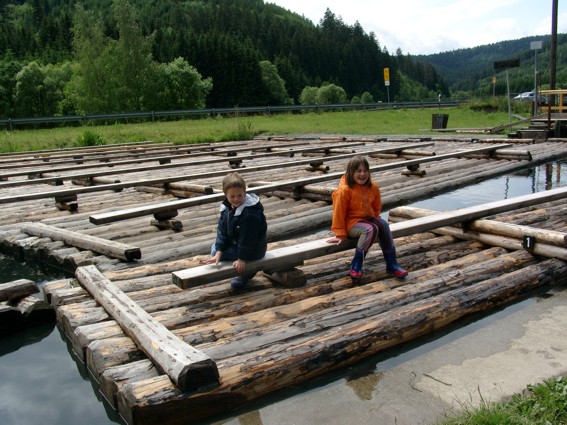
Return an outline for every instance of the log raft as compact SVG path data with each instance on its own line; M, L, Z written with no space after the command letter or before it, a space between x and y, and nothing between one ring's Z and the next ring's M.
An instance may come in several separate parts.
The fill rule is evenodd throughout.
M179 286L175 276L200 269L199 258L209 253L216 225L219 197L204 198L221 192L222 178L231 168L212 163L205 173L201 166L157 169L107 176L126 184L119 193L109 186L103 190L78 192L82 208L73 211L48 208L45 183L30 181L25 185L7 186L0 230L0 250L66 268L75 276L44 284L44 293L79 359L85 363L102 394L129 424L189 423L209 418L255 400L275 390L294 386L455 323L471 314L483 314L550 285L566 283L566 260L556 253L564 249L566 224L563 193L554 189L541 198L508 200L506 204L449 213L397 212L411 199L467 184L496 174L523 170L528 165L566 157L565 141L529 144L529 155L506 139L485 140L480 151L477 139L424 140L428 146L416 146L416 139L369 138L352 147L352 153L329 152L322 156L300 159L282 154L278 157L262 156L241 170L252 190L258 187L269 225L269 254L264 264L258 264L258 274L237 294L230 289L231 266L220 266L222 273ZM365 275L360 285L354 286L347 274L350 246L327 245L332 207L329 200L348 159L356 154L366 155L382 191L385 211L390 209L399 262L411 272L403 281L389 277L379 249L372 250L365 261ZM123 213L133 209L141 213L94 224L90 218ZM139 248L141 258L131 261L117 254L127 247ZM305 138L300 142L320 147L338 142ZM245 145L258 151L267 143L256 139ZM81 245L89 239L101 244L97 250ZM422 173L402 173L409 165L426 171ZM212 195L196 194L195 188L212 188ZM284 278L290 269L299 285L294 285ZM23 230L32 224L51 233ZM159 206L173 202L177 208L160 211ZM173 362L178 349L186 362ZM157 227L174 219L181 225ZM153 224L143 215L153 215L158 222ZM210 160L221 154L210 151ZM378 158L369 154L382 150ZM115 242L122 248L108 248Z

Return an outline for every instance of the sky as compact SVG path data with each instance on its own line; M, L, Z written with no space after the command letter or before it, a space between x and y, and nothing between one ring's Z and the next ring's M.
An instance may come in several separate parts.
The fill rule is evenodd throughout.
M518 39L529 36L551 34L552 0L361 0L265 0L265 3L273 3L305 17L317 25L323 17L328 8L346 24L351 26L358 21L366 33L374 32L381 47L394 55L399 47L404 54L425 55L450 51L462 48L470 48L502 41ZM559 3L558 8L557 33L567 33L567 15Z

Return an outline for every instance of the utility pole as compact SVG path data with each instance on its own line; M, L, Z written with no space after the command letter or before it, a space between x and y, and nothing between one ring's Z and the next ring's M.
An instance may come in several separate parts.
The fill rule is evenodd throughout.
M542 47L542 41L534 41L530 43L530 48L535 51L534 74L534 105L533 116L537 116L538 106L538 52Z
M550 90L556 90L556 62L557 40L557 30L558 8L558 0L552 0L552 26L551 30L550 51ZM551 105L555 105L555 95L551 95L549 101Z

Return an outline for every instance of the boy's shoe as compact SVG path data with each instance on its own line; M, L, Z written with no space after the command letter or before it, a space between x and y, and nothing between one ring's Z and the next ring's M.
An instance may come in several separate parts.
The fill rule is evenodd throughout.
M400 279L404 278L408 275L408 271L402 268L398 265L396 265L391 269L387 270L387 272L395 277Z
M243 275L237 276L232 279L231 282L231 287L234 289L240 289L247 283L255 276L255 273L246 273Z
M232 288L235 289L239 289L243 287L247 282L242 277L238 276L232 279L230 283Z

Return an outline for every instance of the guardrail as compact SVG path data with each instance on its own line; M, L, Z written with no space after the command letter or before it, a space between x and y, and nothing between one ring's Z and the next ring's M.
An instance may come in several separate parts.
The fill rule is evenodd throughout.
M435 108L456 106L468 100L445 100L440 101L391 102L387 104L382 102L359 104L328 104L306 105L260 106L178 110L123 113L76 115L44 117L12 118L0 118L0 126L5 127L11 131L18 125L33 125L79 123L85 124L94 121L125 121L137 119L154 121L164 118L200 116L206 116L260 114L267 114L287 112L294 112L292 113L337 110L383 110L401 108Z

